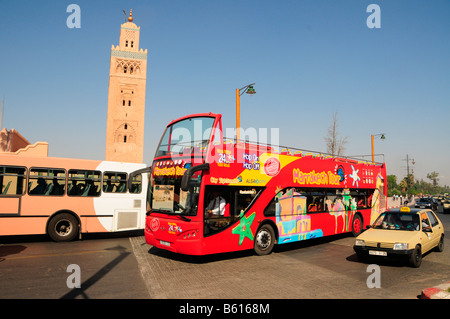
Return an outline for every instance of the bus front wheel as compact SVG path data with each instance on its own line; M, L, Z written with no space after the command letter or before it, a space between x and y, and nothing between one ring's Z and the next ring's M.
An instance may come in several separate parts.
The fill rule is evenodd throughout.
M79 227L77 219L72 215L68 213L63 213L55 216L51 219L48 225L47 230L48 235L55 241L60 242L73 240L78 234Z
M275 233L272 227L268 224L265 224L259 228L256 234L254 244L254 250L258 256L270 254L273 248L275 241Z

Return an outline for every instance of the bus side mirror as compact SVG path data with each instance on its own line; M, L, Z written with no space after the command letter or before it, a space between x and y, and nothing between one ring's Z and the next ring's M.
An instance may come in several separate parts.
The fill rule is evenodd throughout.
M198 171L209 170L209 164L207 163L199 165L190 168L186 170L182 178L181 183L181 189L184 191L188 191L191 178L194 173Z

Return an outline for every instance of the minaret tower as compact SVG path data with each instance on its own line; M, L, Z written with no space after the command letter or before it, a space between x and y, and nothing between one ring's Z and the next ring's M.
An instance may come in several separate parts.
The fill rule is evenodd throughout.
M144 131L145 99L147 64L147 50L139 49L139 44L140 28L133 22L132 11L130 10L128 21L121 25L120 38L119 46L112 45L111 49L109 83L107 121L106 144L106 154L105 159L109 161L132 162L139 163L143 163Z

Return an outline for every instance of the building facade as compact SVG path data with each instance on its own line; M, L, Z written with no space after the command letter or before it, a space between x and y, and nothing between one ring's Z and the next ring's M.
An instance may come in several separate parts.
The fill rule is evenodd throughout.
M48 157L48 143L39 141L33 144L32 144L16 130L13 128L9 130L3 128L0 132L0 154L4 153L22 156L31 156Z
M145 101L147 65L147 50L139 49L140 28L133 22L132 11L130 10L129 20L121 25L119 45L111 47L107 119L106 146L105 160L111 161L143 163Z

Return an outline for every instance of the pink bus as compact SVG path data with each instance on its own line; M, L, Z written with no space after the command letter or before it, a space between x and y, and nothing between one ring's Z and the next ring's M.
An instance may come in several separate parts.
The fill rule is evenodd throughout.
M146 194L148 179L147 174L140 174L130 177L130 173L145 168L145 164L126 163L92 160L46 157L29 157L4 154L0 154L0 236L9 235L23 235L48 234L54 241L70 241L84 233L114 232L140 229L144 229L146 208Z

